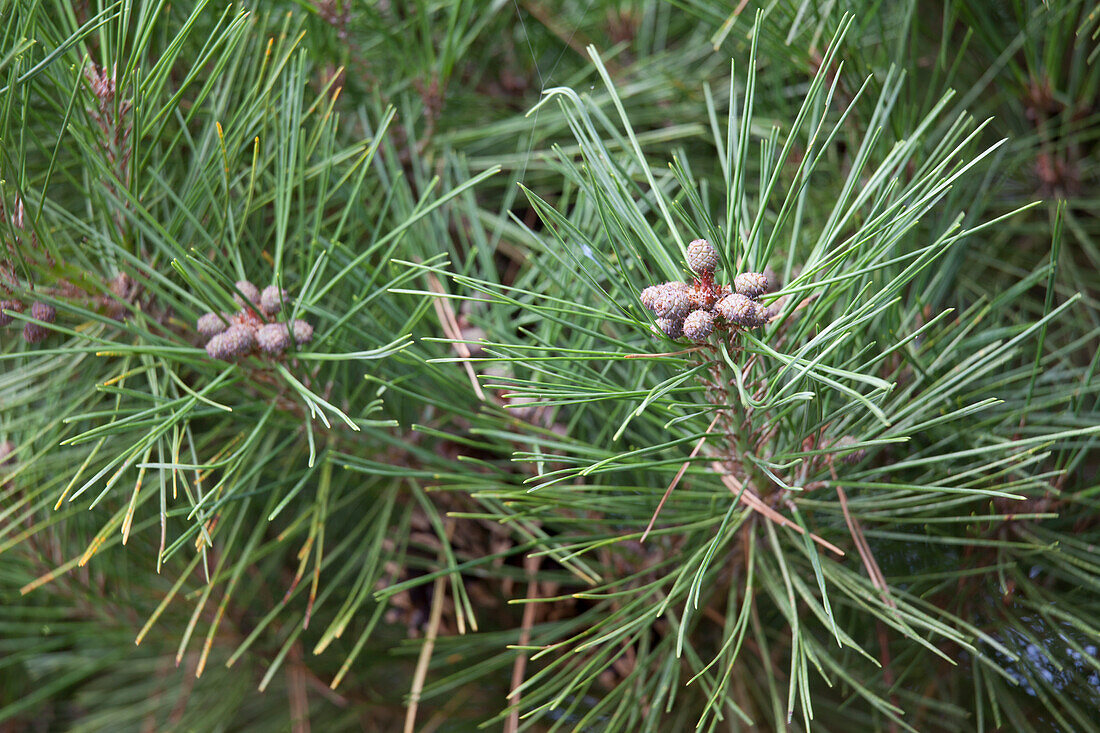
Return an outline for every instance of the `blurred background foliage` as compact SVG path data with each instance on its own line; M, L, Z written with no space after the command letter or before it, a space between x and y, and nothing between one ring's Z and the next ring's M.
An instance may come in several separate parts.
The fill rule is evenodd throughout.
M919 730L1091 730L1100 696L1097 435L1100 314L1100 12L1090 2L726 2L718 0L307 0L273 3L0 0L0 298L56 306L50 339L32 346L18 336L29 310L0 332L0 722L14 730L441 730L654 730L779 728ZM889 583L959 635L920 634L938 657L854 601L837 609L838 622L877 662L837 651L832 687L802 670L815 720L796 704L786 619L778 606L756 608L746 637L736 581L707 566L709 546L737 556L779 546L763 529L746 551L724 489L694 462L646 545L636 540L700 434L682 392L654 396L670 413L640 415L617 444L615 432L656 383L648 368L620 356L682 348L646 333L632 293L648 284L645 262L609 256L600 274L586 264L622 222L591 194L603 166L626 181L645 230L669 237L646 177L655 177L681 225L726 208L722 149L726 107L739 105L754 45L755 99L743 177L754 184L776 169L783 188L797 182L801 143L772 168L755 151L793 123L816 78L833 90L833 117L858 100L818 160L815 182L800 200L798 227L820 232L867 136L885 125L871 159L878 164L936 110L926 135L913 137L914 174L965 111L984 125L961 151L970 158L1008 138L950 188L904 242L913 251L934 241L961 214L966 229L996 220L947 250L904 291L895 324L877 323L874 338L886 340L954 308L926 343L943 375L976 367L969 359L1018 336L1028 341L939 410L997 397L959 440L1035 440L1023 464L981 486L1027 489L1023 503L995 497L953 510L917 504L871 523L865 534ZM202 312L233 309L234 281L284 285L316 338L284 359L229 364L208 358L193 326ZM681 661L684 615L655 618L660 599L637 591L681 571L708 581ZM684 684L723 652L734 628L748 639L733 676ZM604 157L588 157L580 107L539 102L558 86L581 94ZM624 475L592 474L588 490L527 489L603 460ZM534 651L627 629L637 637L568 657ZM551 393L563 347L594 352L571 362L578 390ZM795 237L774 258L783 282L799 275ZM793 572L814 587L816 565L786 544ZM855 559L835 576L855 589L871 583ZM882 448L865 478L887 477L898 456ZM767 584L782 590L788 567L762 559ZM922 449L951 449L955 427L944 427ZM665 451L641 464L622 457L649 444ZM846 537L842 517L820 501L816 512ZM680 408L684 433L666 446L669 417ZM829 42L848 24L831 64Z

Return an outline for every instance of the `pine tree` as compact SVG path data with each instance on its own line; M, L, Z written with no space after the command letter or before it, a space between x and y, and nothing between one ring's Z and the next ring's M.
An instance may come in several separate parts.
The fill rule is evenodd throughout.
M1100 691L1096 486L1100 325L1095 128L1100 24L1086 3L936 4L659 2L349 3L338 0L250 6L0 0L0 650L0 724L39 730L478 730L1092 730Z

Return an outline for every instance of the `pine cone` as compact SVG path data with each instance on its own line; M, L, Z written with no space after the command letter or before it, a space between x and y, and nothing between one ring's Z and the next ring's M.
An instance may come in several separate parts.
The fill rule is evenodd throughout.
M307 322L298 318L293 323L291 327L296 345L300 346L311 341L313 337L313 327Z
M767 276L762 273L751 272L747 272L736 275L734 285L737 292L750 298L755 299L766 292L768 292L769 285Z
M645 288L640 293L639 298L644 307L652 311L659 296L663 291L666 285L653 285Z
M683 336L683 321L678 319L658 318L656 322L657 327L667 336L672 339L677 339Z
M49 330L45 327L37 323L29 322L25 322L22 333L23 339L29 344L36 344L46 339L49 334Z
M715 307L715 311L718 315L731 324L745 328L753 328L761 325L760 305L756 302L741 293L734 293L723 298Z
M53 323L56 318L56 311L53 306L39 301L32 303L30 313L31 317L36 319L45 323Z
M6 326L14 320L12 316L2 311L10 311L20 313L24 312L24 306L20 301L14 300L5 300L0 302L0 327Z
M289 344L289 332L286 324L280 323L270 323L259 328L256 334L256 339L260 350L268 354L275 355L279 354L285 351Z
M225 331L212 337L206 346L207 353L213 358L227 360L246 354L256 346L256 336L253 330L239 325L235 325L230 327Z
M683 283L666 283L661 287L654 300L654 304L652 309L656 316L676 320L682 318L691 310L692 305L688 293L688 286Z
M689 268L697 275L706 276L712 275L718 266L719 260L717 253L713 246L706 239L696 239L689 243L686 251Z
M207 313L199 317L196 324L196 329L203 337L208 339L226 330L229 326L228 322L229 318L223 314Z
M260 306L262 310L266 315L271 316L276 314L280 311L287 300L287 292L276 285L271 285L264 288L260 296Z
M694 341L703 341L713 332L713 317L709 312L701 310L695 310L686 317L683 324L683 331L685 336Z
M240 293L233 296L237 305L243 308L246 306L245 300L241 298L242 294L247 299L250 304L258 304L260 300L260 293L257 287L249 281L245 280L235 282L235 287Z
M5 440L0 443L0 466L8 465L14 462L14 458L12 455L16 449L16 445L10 440Z

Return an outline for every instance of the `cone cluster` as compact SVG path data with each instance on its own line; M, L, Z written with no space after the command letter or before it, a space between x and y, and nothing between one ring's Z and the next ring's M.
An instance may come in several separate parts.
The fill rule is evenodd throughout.
M22 337L29 344L36 344L45 340L49 335L50 331L42 323L54 323L56 319L56 311L53 306L43 302L38 301L31 303L30 316L41 323L31 322L25 322L22 331ZM6 326L16 320L6 312L24 313L25 305L19 300L2 300L0 304L0 327Z
M750 329L765 325L768 320L768 309L758 298L769 290L768 277L762 273L748 272L738 274L734 279L734 286L718 285L713 278L719 264L719 257L713 246L705 238L691 241L686 250L686 260L695 277L692 283L675 281L647 287L640 294L641 303L656 316L656 326L667 336L674 339L686 337L693 341L704 341L717 329Z
M243 357L258 350L266 356L275 357L286 351L292 342L298 346L313 340L313 326L299 318L290 323L276 320L288 300L286 291L272 284L261 291L251 282L242 280L234 284L238 292L233 297L241 309L234 313L223 312L202 314L196 322L196 329L206 341L205 349L211 358L227 360Z

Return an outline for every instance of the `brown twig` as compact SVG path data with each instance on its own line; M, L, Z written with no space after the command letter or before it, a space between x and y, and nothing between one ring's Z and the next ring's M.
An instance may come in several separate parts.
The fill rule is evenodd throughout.
M476 374L471 364L468 360L471 356L469 349L463 341L462 333L449 300L445 297L433 298L433 304L442 327L447 337L453 341L453 346L463 360L462 363L469 377L474 390L480 400L486 401L486 397L481 388ZM432 273L428 273L428 281L430 289L441 296L446 296L446 293L437 277Z
M721 463L715 461L712 465L715 471L719 473L723 482L734 495L739 495L742 503L774 522L790 529L800 534L807 534L803 528L785 517L763 502L761 498L747 486L743 486L737 478L726 472ZM845 552L814 533L810 532L808 535L813 541L840 556L845 556Z
M871 580L882 596L884 603L892 608L897 608L896 604L890 596L889 589L884 576L873 555L858 522L851 514L848 507L846 493L838 483L835 486L841 507L849 530L858 552ZM838 480L835 469L830 462L830 471L834 480Z
M525 647L529 645L531 629L534 623L536 607L532 601L537 597L537 575L542 556L527 555L525 559L525 569L529 579L526 594L527 602L524 609L518 646ZM527 660L527 655L525 651L520 651L514 662L512 673L509 698L514 695L513 708L506 721L504 733L517 733L519 724L519 706L521 699L519 688L524 679Z
M429 622L414 674L404 725L404 733L414 733L416 716L421 693L423 689L434 646L439 630L441 622L446 581L446 576L441 576L435 579L433 587L433 598Z

